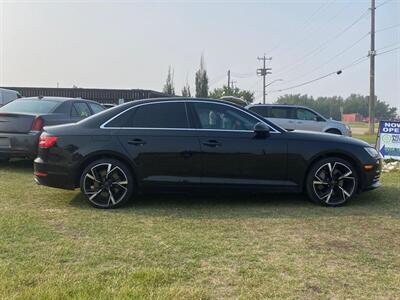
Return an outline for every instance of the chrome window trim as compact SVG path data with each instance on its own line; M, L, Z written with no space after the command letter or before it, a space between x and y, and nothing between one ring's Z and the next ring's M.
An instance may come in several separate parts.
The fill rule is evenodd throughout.
M132 109L142 106L146 105L168 103L185 103L183 104L190 103L207 103L211 104L224 105L237 110L243 112L257 120L261 122L266 124L272 131L269 133L281 133L278 131L263 120L251 114L244 110L241 110L234 106L224 103L217 103L212 101L202 100L185 100L174 100L158 101L139 104L126 109L110 119L105 122L101 125L100 124L100 129L113 129L113 130L117 129L119 130L124 129L133 130L131 129L146 130L177 130L188 131L186 130L195 131L211 131L234 132L255 132L251 130L240 130L218 129L214 129L192 128L164 128L130 127L105 127L108 123L112 121L121 115L127 112ZM187 115L188 118L188 112Z

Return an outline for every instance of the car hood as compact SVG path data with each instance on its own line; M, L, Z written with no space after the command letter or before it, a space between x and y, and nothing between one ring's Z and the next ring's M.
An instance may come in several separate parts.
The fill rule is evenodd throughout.
M337 143L348 144L363 147L371 147L371 145L361 140L346 136L327 133L317 132L311 131L293 130L295 131L290 131L283 133L290 136L290 138L301 140L323 142Z

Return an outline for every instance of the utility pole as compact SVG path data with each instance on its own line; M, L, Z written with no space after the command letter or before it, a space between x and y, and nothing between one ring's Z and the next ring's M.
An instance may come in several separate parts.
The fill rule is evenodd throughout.
M271 61L272 59L272 57L267 58L264 53L264 56L262 57L257 57L258 60L262 60L263 62L263 68L257 69L257 74L263 77L263 104L265 104L266 92L266 75L269 74L273 74L269 71L273 70L270 68L266 68L266 62L267 60Z
M234 85L238 82L233 80L231 82L231 87L230 87L232 90L236 87Z
M228 89L230 89L231 79L230 81L231 77L230 71L229 69L227 73L228 81L228 83L227 81L228 85L227 83Z
M375 11L376 9L375 4L375 0L371 0L371 33L370 31L371 37L371 42L369 54L370 60L370 84L369 107L369 134L374 134L375 120L375 113L374 109L375 103L375 57L376 53L375 48Z

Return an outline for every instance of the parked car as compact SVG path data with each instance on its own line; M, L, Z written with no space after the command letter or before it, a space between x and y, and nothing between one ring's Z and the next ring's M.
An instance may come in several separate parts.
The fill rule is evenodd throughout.
M205 99L166 98L130 102L86 119L76 124L46 127L40 138L38 157L34 160L34 176L38 184L65 189L74 189L79 187L90 204L99 208L112 208L120 206L127 202L135 192L165 188L175 190L179 188L225 188L255 191L265 190L274 191L299 192L305 191L313 201L330 206L336 206L348 202L356 193L378 187L381 170L381 158L378 152L365 142L344 136L306 132L287 131L254 113L234 104L222 101Z
M115 104L109 103L104 103L102 104L105 109L109 109L114 107L118 105Z
M7 104L0 108L0 159L5 160L15 157L23 157L33 159L36 157L37 153L39 138L44 126L49 125L56 125L77 122L89 116L104 110L102 106L96 102L77 98L72 99L68 98L42 97L34 97L30 98L21 98Z
M19 92L14 90L4 89L0 88L0 107L1 107L10 102L22 97Z
M274 104L270 105L256 104L247 106L246 108L272 121L287 130L302 130L322 132L348 136L352 136L351 128L347 125L341 122L329 119L326 118L317 112L309 108L303 106L283 105L276 105Z

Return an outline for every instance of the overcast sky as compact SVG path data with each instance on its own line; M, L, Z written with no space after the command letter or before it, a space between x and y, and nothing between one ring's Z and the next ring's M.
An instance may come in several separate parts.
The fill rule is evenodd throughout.
M270 86L267 101L272 102L282 93L306 93L314 96L347 95L351 93L369 94L369 60L361 61L368 55L370 23L368 10L369 1L200 1L17 1L0 0L0 86L38 86L55 87L58 82L61 87L134 88L161 90L170 64L175 70L175 88L179 94L187 79L194 92L194 74L199 65L200 55L204 53L211 88L219 87L227 81L226 73L229 68L238 87L256 91L257 100L261 99L262 79L256 76L256 69L262 65L256 58L265 54L274 58L268 64L273 70L267 81L284 79ZM400 49L376 57L376 92L379 98L400 108ZM376 19L376 46L378 53L400 47L400 26L380 31L388 27L400 24L400 0L377 0ZM311 84L281 92L273 91L295 86L350 65L341 75L334 75ZM361 63L352 65L359 58Z

